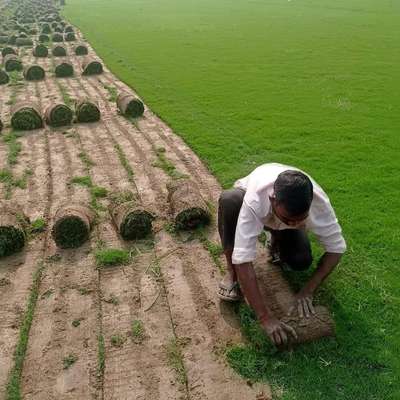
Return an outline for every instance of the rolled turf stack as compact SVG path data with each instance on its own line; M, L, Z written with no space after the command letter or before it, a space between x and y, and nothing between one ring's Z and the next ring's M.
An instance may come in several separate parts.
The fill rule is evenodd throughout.
M36 81L43 80L45 77L45 71L41 66L37 65L33 65L25 67L24 72L24 78L29 81Z
M61 45L56 45L52 50L52 52L53 56L58 57L65 57L67 55L67 51L65 47Z
M48 56L48 49L45 45L41 44L39 44L34 47L33 54L36 58L37 57L43 58Z
M0 201L0 258L11 255L22 250L24 248L26 241L26 228L28 225L28 220L24 215L20 207L5 201Z
M57 246L64 249L71 248L75 248L79 247L89 239L94 219L94 213L86 206L78 204L71 204L60 207L56 213L55 218L55 222L52 231L52 236Z
M75 46L74 53L75 51L75 55L79 56L83 56L88 54L88 47L83 44L77 44L79 45Z
M8 83L10 79L8 74L7 73L7 72L2 69L0 69L0 85L3 85Z
M4 57L10 54L12 54L17 56L17 51L12 47L7 46L2 49L2 57Z
M154 219L154 215L142 205L139 199L130 192L116 193L112 198L113 198L109 207L109 211L113 222L118 232L124 240L136 240L144 238L152 232L152 223ZM120 199L126 199L124 200L118 200Z
M16 130L31 130L38 129L43 127L43 119L42 119L39 107L35 104L30 102L21 102L14 105L12 109L11 126Z
M8 55L4 57L4 62L3 60L5 70L8 72L17 71L21 71L23 68L22 62L20 61L16 55L12 54L8 54Z
M188 230L209 224L211 219L208 207L201 195L198 187L194 182L188 179L179 179L179 180L171 182L167 185L168 193L168 200L170 207L170 212L174 221L175 227L179 230Z
M101 63L100 62L90 58L86 58L82 63L82 75L97 75L102 73L103 72L103 68Z
M118 108L122 114L128 117L132 117L136 118L144 114L144 106L140 99L133 95L125 92L118 95L117 104Z
M73 113L71 109L65 104L60 103L58 104L48 106L45 112L45 120L48 125L54 127L58 127L71 125L73 118Z
M87 100L80 100L75 103L75 111L77 122L87 123L88 122L96 122L100 120L100 111L98 105L94 101L86 99Z
M70 77L74 75L74 71L72 63L71 63L68 61L60 61L56 64L55 69L55 76L59 78L64 77Z

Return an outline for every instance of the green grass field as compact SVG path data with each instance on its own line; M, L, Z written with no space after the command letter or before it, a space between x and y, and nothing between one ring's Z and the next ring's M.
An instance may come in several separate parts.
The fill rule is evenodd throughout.
M250 312L243 307L240 311L243 327L250 341L246 346L229 349L227 359L237 371L250 379L271 381L277 394L284 400L342 399L363 400L400 399L400 336L399 332L400 266L400 72L399 30L400 2L392 0L185 0L67 0L66 17L80 28L114 73L137 90L149 106L171 125L203 159L226 188L260 164L273 161L295 165L310 173L328 192L344 229L349 249L343 262L321 291L319 300L330 306L337 324L337 340L327 340L303 347L289 354L275 353L260 333Z

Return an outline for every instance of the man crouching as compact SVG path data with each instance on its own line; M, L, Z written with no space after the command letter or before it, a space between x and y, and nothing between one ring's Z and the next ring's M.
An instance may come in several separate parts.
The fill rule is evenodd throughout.
M233 189L224 191L220 196L218 214L218 228L228 267L228 273L219 285L218 295L222 300L233 301L239 300L241 291L248 303L252 307L264 330L275 346L285 344L288 340L288 334L296 338L295 330L275 317L261 296L252 262L256 259L257 238L264 229L270 232L271 238L269 249L271 261L293 270L306 270L311 266L313 259L307 231L312 231L325 251L318 263L318 267L307 284L296 294L296 302L291 309L297 308L300 318L308 317L315 312L313 305L313 296L316 290L337 265L346 249L346 245L341 229L327 195L313 179L296 168L276 163L269 163L256 168L251 174L235 183Z

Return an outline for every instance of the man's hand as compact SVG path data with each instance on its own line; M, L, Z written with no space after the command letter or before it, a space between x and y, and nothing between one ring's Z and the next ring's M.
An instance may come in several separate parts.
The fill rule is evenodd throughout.
M304 294L300 292L295 296L295 300L293 305L290 308L288 312L288 316L292 315L295 309L296 310L297 309L298 314L299 318L303 318L305 317L309 319L310 315L314 315L316 312L313 305L313 296L310 294Z
M295 339L297 339L297 334L295 330L290 326L284 323L273 317L266 320L261 320L261 324L264 330L274 345L279 346L287 344L287 343L291 335Z

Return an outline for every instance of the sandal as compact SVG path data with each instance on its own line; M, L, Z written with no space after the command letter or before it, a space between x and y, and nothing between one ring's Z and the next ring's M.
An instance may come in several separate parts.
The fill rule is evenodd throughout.
M231 284L227 284L223 282L220 282L218 287L217 296L221 299L225 301L234 302L239 301L241 297L240 292L239 283L237 282L232 282Z

